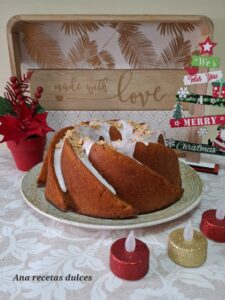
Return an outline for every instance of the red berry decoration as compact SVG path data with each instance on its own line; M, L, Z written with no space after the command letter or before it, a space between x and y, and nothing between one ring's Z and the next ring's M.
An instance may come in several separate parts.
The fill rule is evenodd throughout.
M38 88L37 86L37 91L38 93L42 93L43 91L43 87L39 86Z
M22 95L18 95L17 98L19 101L23 101L24 99Z
M21 93L20 89L15 89L15 95L17 96L21 94Z
M12 85L13 90L17 89L18 88L18 84L14 83Z
M41 93L36 92L35 94L35 98L39 99L40 97L41 99Z
M14 76L12 77L10 77L10 82L12 83L16 83L17 82L17 78Z
M28 73L27 71L27 77L31 78L33 73L33 71L29 71Z
M34 110L36 105L34 103L32 104L31 105L31 110Z

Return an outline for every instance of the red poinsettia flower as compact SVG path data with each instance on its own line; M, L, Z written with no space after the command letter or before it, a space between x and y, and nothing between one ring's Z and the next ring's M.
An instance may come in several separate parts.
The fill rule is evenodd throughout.
M13 140L17 143L30 137L43 136L47 133L54 130L47 125L46 117L48 113L39 105L39 100L43 91L43 87L37 87L34 98L30 98L29 83L32 76L32 72L28 72L20 78L15 77L11 77L9 82L7 82L5 96L5 98L0 97L0 135L3 135L3 138L0 143Z
M54 131L47 124L46 118L48 113L46 112L38 114L33 115L31 109L26 105L22 105L19 114L16 116L8 114L0 117L0 134L4 136L4 137L0 142L6 142L4 141L14 140L17 144L20 140L24 140L32 136L42 136L51 131Z
M46 112L41 114L36 115L31 119L26 119L22 120L17 118L17 117L10 115L1 116L0 119L1 124L0 125L0 134L4 136L4 137L0 142L6 142L4 141L14 140L17 144L20 140L24 140L32 136L42 136L49 132L53 130L48 126L46 120L47 114Z

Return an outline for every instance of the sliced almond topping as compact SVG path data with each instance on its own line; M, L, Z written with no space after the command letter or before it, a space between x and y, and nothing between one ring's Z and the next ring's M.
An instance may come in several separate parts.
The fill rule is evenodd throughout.
M61 144L59 143L58 142L55 146L55 148L60 149L61 148Z
M84 142L83 138L80 138L78 142L79 145L82 145Z

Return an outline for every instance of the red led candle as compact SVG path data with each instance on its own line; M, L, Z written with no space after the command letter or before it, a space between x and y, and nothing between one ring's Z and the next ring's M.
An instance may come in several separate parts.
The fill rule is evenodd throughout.
M225 212L224 208L221 207L216 210L214 209L208 210L203 213L201 222L200 227L201 230L204 235L208 238L217 242L225 242Z
M126 238L128 239L122 238L113 243L111 247L110 254L110 267L112 272L117 276L123 279L128 280L138 280L145 276L149 269L149 260L150 252L146 244L139 240L134 238L133 230Z

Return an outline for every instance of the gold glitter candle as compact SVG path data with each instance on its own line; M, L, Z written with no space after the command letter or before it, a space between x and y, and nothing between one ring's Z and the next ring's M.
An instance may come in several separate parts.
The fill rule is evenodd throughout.
M206 260L207 256L207 240L200 231L193 230L191 234L191 238L185 239L185 235L184 233L185 229L181 228L174 231L170 233L169 237L168 250L168 254L169 258L177 264L186 267L198 267L204 264Z

